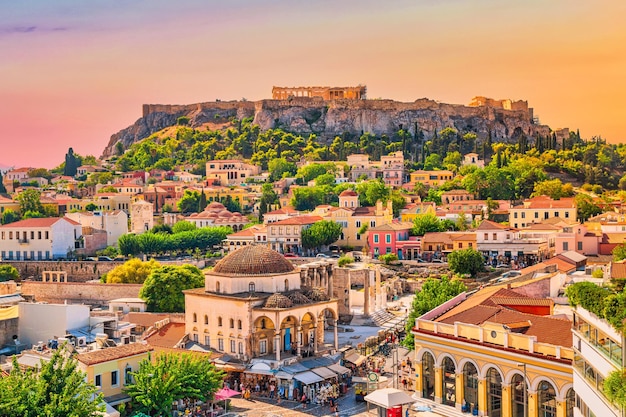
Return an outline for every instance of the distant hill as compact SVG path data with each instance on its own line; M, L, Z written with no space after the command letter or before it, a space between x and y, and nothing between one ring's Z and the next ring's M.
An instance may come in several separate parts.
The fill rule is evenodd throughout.
M570 135L567 129L554 132L549 126L538 124L526 102L516 102L524 105L513 107L501 103L510 101L485 99L473 102L470 106L440 103L426 98L407 103L390 100L325 100L321 98L291 97L284 100L209 102L186 105L143 105L143 116L132 125L112 135L102 157L115 155L115 146L120 141L126 150L133 144L167 127L175 125L181 116L188 118L189 127L197 128L206 124L224 122L234 118L238 119L249 118L264 131L275 128L303 136L315 134L320 142L327 142L337 136L370 133L378 136L389 135L403 129L414 135L418 130L428 141L448 126L462 133L473 132L480 141L488 137L495 142L516 142L521 135L533 138L538 136L547 137L555 133L559 141Z

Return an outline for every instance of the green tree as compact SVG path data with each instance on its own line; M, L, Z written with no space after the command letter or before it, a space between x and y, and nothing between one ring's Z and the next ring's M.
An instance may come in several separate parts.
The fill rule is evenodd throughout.
M1 170L0 173L0 194L5 194L7 191L5 186L4 185L3 180L3 176Z
M598 205L594 203L593 199L589 195L580 193L576 195L575 199L577 210L577 216L579 221L584 222L588 220L589 218L597 215L602 213L602 209Z
M342 256L338 259L338 265L339 267L343 267L350 264L354 263L355 261L353 257L346 255Z
M289 161L288 162L286 158L282 157L273 159L268 162L268 169L270 176L270 181L277 181L285 176L291 176L295 175L297 168L295 163Z
M23 214L29 211L43 213L44 211L43 207L40 201L40 197L41 193L39 191L32 189L28 189L21 192L16 198L19 203L20 207L20 213Z
M403 346L413 350L414 346L414 339L411 331L415 325L416 318L420 316L467 290L465 284L459 280L451 280L445 276L440 279L428 278L422 286L421 290L416 291L408 317L406 327L406 331L407 335L402 342Z
M117 284L121 283L138 284L143 284L153 270L161 266L158 262L152 259L151 261L144 262L137 258L133 258L125 262L125 263L114 268L106 274L106 283L113 283Z
M190 265L174 266L168 265L153 269L141 288L139 296L146 301L149 310L159 312L184 312L184 297L183 290L195 288L199 288L204 286L204 275L197 267Z
M85 210L91 212L95 211L99 208L98 207L95 203L91 202L85 206Z
M608 399L618 405L622 408L626 408L626 370L621 369L611 372L604 381L603 386L603 390Z
M186 231L191 231L196 229L197 228L196 224L188 221L179 221L173 225L172 230L173 234L180 233Z
M573 188L571 184L563 184L561 180L557 178L552 180L547 180L535 183L534 187L533 196L539 196L543 195L548 196L556 200L562 197L571 197L573 194Z
M13 280L17 281L19 278L19 271L14 267L10 265L6 264L4 265L0 265L0 282L6 281Z
M447 260L452 271L458 274L469 274L474 277L475 277L477 273L484 270L484 257L480 252L472 248L468 248L466 249L453 251L448 255Z
M179 211L183 213L187 213L198 212L200 200L200 192L193 190L185 190L183 195L177 204Z
M37 168L28 172L28 176L31 178L40 177L48 179L48 180L52 178L53 175L47 169L43 168Z
M379 255L378 259L384 263L385 265L389 265L389 264L398 260L398 256L396 254L392 253L387 253L389 254L385 254Z
M615 262L619 262L625 259L626 259L626 246L625 244L621 244L616 246L615 246L613 250L612 249L613 261Z
M7 224L15 222L19 220L20 220L20 218L19 214L14 211L10 209L6 209L2 215L1 223L3 224Z
M139 243L138 236L134 234L126 234L121 236L120 237L117 243L121 254L125 256L134 256L140 253L140 247Z
M58 416L85 417L98 417L104 410L104 406L102 394L97 393L97 388L93 385L86 382L86 376L77 367L76 359L72 359L64 346L54 351L49 361L41 361L39 373L36 369L22 370L15 356L13 362L13 369L9 375L0 379L0 416L23 417Z
M441 158L439 154L434 153L427 156L424 162L424 170L437 170L442 168L442 162Z
M125 392L130 396L134 410L151 415L170 415L172 403L181 399L197 400L207 402L214 399L214 394L223 384L224 373L216 369L209 359L204 356L195 356L191 354L159 354L154 361L146 360L141 362L139 370L132 374L134 381L125 388Z
M356 191L359 196L359 201L362 206L375 206L379 200L385 203L391 197L391 189L385 185L381 178L376 180L364 181L357 184Z
M332 244L338 240L342 232L342 227L340 224L333 221L326 220L322 220L303 230L301 234L302 246L307 249L315 249Z
M440 232L444 231L443 225L437 216L433 213L423 213L425 214L420 214L415 217L413 226L411 230L412 234L416 236L422 236L426 233L431 232Z
M291 205L297 210L301 211L305 211L312 210L316 207L324 202L325 194L323 189L319 187L301 187L293 189L293 196L291 201Z

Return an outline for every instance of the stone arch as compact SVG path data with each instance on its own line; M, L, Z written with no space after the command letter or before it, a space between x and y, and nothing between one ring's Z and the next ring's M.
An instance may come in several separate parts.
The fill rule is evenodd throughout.
M493 368L497 371L500 377L503 382L503 384L505 380L504 375L500 369L500 368L495 365L490 365L483 367L483 369L478 371L481 379L485 379L487 376L488 371Z
M511 417L524 417L525 403L527 402L528 388L528 381L524 381L524 375L518 372L508 373L511 378L509 383L511 392L510 396L511 404Z
M496 417L500 417L502 414L502 400L503 376L501 370L495 366L488 366L485 375L485 380L487 396L487 402L486 407L487 415Z
M436 357L435 353L430 349L426 348L422 348L416 353L416 357L418 361L423 361L424 356L427 352L428 353L432 356L434 363L434 358Z
M280 343L283 351L295 351L297 344L297 336L299 324L297 317L293 315L289 315L282 320L280 324L280 333L281 339Z
M441 382L442 394L441 403L450 406L455 406L456 400L456 375L458 371L456 364L452 357L448 355L442 355L441 367L442 375Z
M284 317L282 321L281 322L280 327L283 328L288 324L296 326L296 327L299 326L299 321L297 317L293 315L287 315L289 316Z
M458 369L459 369L463 370L465 366L467 363L471 363L474 367L479 375L480 375L480 367L475 360L471 358L464 357L458 361Z
M576 400L576 394L572 386L570 388L566 390L564 389L561 391L567 393L565 394L565 398L564 400L566 405L565 406L566 408L565 413L565 417L573 417L574 415L574 411Z
M453 356L447 353L442 353L444 354L440 354L439 357L436 357L436 366L442 366L443 362L446 358L448 358L453 361L452 362L455 368L459 369L458 368L457 362Z
M567 397L570 389L574 390L573 389L573 384L571 383L566 383L559 391L558 386L554 385L557 392L557 400L559 401L563 401L567 400Z
M321 319L325 318L327 317L326 313L329 312L331 313L331 317L328 317L336 320L338 317L338 316L337 312L333 309L329 307L324 307L326 308L322 309L318 315L318 320Z
M275 329L275 324L273 320L267 316L261 316L256 319L254 323L254 327L256 331L268 330L272 330Z
M518 369L512 368L514 369L509 370L504 377L503 382L503 383L508 384L510 384L515 376L519 375L523 377L523 371L520 369L522 368ZM529 381L530 381L530 379L527 374L527 376ZM530 384L529 387L530 389Z
M464 399L469 404L475 406L478 402L478 377L480 370L476 363L472 360L464 360L459 363L459 368L462 372Z
M426 398L434 401L435 391L435 357L429 350L425 350L422 355L420 360L422 364L422 398Z

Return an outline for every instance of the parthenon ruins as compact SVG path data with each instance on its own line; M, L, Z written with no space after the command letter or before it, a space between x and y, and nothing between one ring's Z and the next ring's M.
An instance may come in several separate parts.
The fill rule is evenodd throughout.
M366 99L366 86L362 85L354 87L278 87L274 86L272 89L272 98L276 100L283 100L288 99L291 97L320 97L325 100L346 99L359 100Z

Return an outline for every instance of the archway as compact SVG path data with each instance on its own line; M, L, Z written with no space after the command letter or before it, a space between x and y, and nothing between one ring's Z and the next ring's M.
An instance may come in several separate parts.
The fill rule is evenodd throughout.
M566 417L574 417L574 409L576 396L575 391L571 388L567 391L566 398Z
M325 330L333 331L334 338L334 342L333 344L335 349L338 349L338 317L336 312L330 308L324 308L318 316L317 324L317 331L316 340L314 344L316 347L320 345L325 345L326 341L326 337Z
M477 369L473 363L468 362L463 366L464 386L464 399L470 406L475 407L477 406L478 398L478 373Z
M297 318L290 315L282 320L280 325L281 347L281 351L287 352L296 353L297 341L296 342L297 329L299 324Z
M442 403L449 406L455 406L456 400L456 366L453 361L450 357L444 357L442 364Z
M303 315L300 321L300 330L298 337L298 344L300 348L301 352L299 352L303 355L309 356L313 354L314 348L313 344L315 339L316 322L315 317L312 313L308 312Z
M275 352L274 342L275 328L274 322L268 316L261 316L256 319L253 326L254 330L252 337L252 351L255 356L261 356L271 354Z
M422 397L429 399L434 400L435 390L435 362L433 356L429 352L425 352L422 357Z
M525 387L524 377L519 374L515 374L512 378L510 387L512 391L511 396L511 413L512 417L525 417L524 412L524 405L526 401L525 392L526 394ZM526 383L526 389L528 389L528 385Z
M543 417L556 417L556 391L553 385L546 381L540 381L538 388L539 415Z
M502 378L499 372L494 368L490 368L487 372L486 376L487 392L487 414L491 417L501 417L502 409Z

